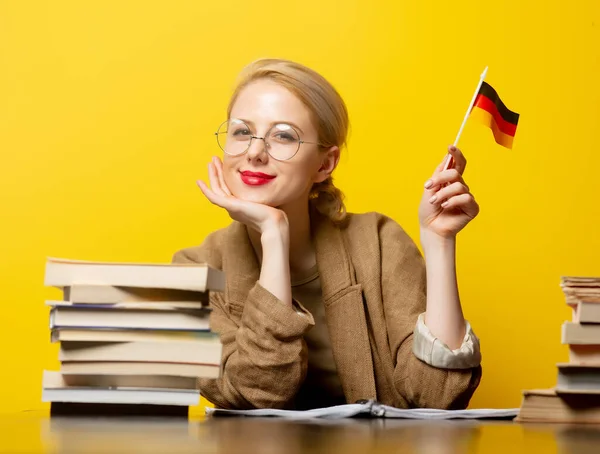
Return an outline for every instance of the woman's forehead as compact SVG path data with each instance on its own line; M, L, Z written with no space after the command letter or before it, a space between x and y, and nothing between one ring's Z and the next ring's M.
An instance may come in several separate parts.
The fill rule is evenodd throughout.
M277 123L292 123L297 125L305 131L312 127L311 117L309 109L291 92L277 83L266 80L262 80L251 83L241 91L234 104L230 113L231 118L241 118L249 121L258 127L262 127Z

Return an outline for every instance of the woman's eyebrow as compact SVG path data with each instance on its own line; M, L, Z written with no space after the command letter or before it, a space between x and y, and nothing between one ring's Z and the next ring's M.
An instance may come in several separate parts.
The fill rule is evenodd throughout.
M286 124L291 126L298 130L301 134L304 134L303 130L296 124L292 122L288 121L275 121L270 123L269 127L271 127L277 124ZM237 118L247 124L255 129L256 129L256 127L254 123L250 120L242 118Z

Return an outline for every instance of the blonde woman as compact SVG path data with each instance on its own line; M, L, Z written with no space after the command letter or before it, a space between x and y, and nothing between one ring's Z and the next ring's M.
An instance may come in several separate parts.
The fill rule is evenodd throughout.
M199 180L198 185L209 202L228 211L233 223L209 235L201 245L176 252L173 262L205 262L227 273L226 292L211 294L211 325L223 342L223 367L220 379L199 379L200 392L219 408L284 408L305 409L372 399L398 407L465 408L481 378L479 341L463 316L457 286L455 263L455 236L480 210L462 177L466 162L458 148L448 148L455 167L444 171L441 164L426 182L419 212L424 259L415 244L396 222L380 213L347 214L340 191L331 179L346 141L349 123L346 106L334 87L318 73L302 65L285 60L265 59L250 64L242 73L227 110L227 118L215 134L224 159L214 158L208 165L210 186Z

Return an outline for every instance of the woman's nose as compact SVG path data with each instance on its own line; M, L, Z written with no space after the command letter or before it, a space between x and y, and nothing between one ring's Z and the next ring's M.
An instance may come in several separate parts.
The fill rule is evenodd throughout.
M264 138L260 137L253 137L249 147L248 151L247 151L249 159L255 159L260 157L264 157L267 153L267 149L268 145Z

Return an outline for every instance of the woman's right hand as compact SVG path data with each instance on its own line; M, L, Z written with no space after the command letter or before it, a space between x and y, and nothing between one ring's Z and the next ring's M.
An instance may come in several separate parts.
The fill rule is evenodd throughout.
M262 257L259 282L264 288L286 304L291 305L292 301L289 266L289 225L287 215L281 210L262 204L242 200L232 195L224 180L222 163L220 159L214 157L208 167L210 184L210 188L202 181L198 181L198 185L210 202L227 210L231 218L246 225L260 234L262 249L261 253Z
M275 229L279 230L283 227L288 227L288 220L286 214L281 210L262 204L242 200L232 195L224 180L222 161L218 158L214 156L212 160L208 165L210 188L201 179L197 183L205 196L210 202L226 210L232 219L240 222L246 225L250 228L262 234L271 229Z

